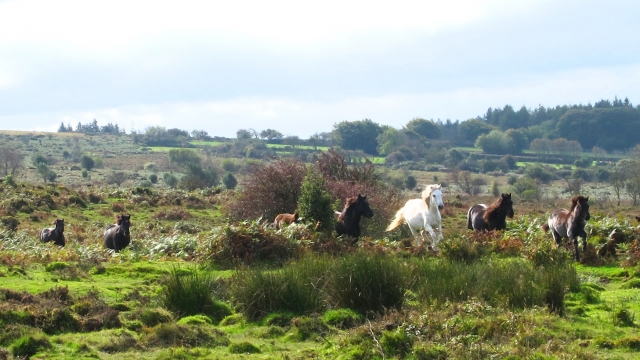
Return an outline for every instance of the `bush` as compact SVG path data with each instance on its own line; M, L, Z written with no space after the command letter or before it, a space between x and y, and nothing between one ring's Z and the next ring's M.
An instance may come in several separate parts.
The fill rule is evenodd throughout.
M333 202L330 196L324 189L324 179L317 173L311 169L309 169L301 186L301 191L297 207L300 215L304 221L313 224L318 224L317 229L323 231L331 232L335 224L335 218L334 211L332 207Z
M90 156L85 154L84 156L83 154L80 160L81 166L88 171L90 171L94 168L95 164L95 163L94 159Z
M385 331L380 339L380 344L385 353L394 356L399 356L401 359L410 353L413 345L413 339L400 327L397 331Z
M156 184L158 181L158 176L156 174L152 174L149 176L149 180L152 184Z
M235 177L231 172L227 172L224 177L223 176L222 182L226 189L234 189L237 185L237 181Z
M207 275L201 275L196 271L186 275L182 274L178 269L174 268L164 280L162 289L160 295L164 307L168 309L180 317L185 316L201 314L207 315L216 323L232 313L229 306L213 298L212 283L212 279Z
M360 324L364 320L362 315L359 314L350 309L336 309L334 310L330 310L325 312L322 317L323 321L329 325L337 327L342 329L346 329L354 327Z
M241 190L222 207L223 212L234 220L265 218L271 220L281 213L292 212L298 201L301 189L301 185L305 175L305 165L299 160L281 160L280 161L257 165L250 168L249 173L241 180Z
M246 342L237 343L233 343L229 345L228 349L231 354L251 354L260 353L260 349L256 346L250 343L245 341Z
M178 183L178 179L177 178L174 174L170 173L164 173L163 178L164 183L171 188L175 188L176 187Z
M12 355L17 358L20 357L29 358L37 353L37 352L51 348L51 344L46 337L39 336L25 335L19 339L14 342L10 347Z

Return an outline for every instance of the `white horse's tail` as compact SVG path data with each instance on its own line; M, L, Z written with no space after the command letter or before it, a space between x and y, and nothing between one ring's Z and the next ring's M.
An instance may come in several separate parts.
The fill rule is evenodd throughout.
M403 213L404 207L397 212L394 218L387 228L386 227L386 231L391 231L398 227L402 222L403 220Z

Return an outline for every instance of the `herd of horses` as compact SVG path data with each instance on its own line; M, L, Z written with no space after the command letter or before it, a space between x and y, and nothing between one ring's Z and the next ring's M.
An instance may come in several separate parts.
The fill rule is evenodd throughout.
M425 187L420 198L408 200L398 211L385 231L392 231L403 223L407 224L418 246L425 242L430 242L433 250L438 252L438 243L443 239L441 211L444 207L441 185L432 184ZM588 197L578 195L571 198L571 208L555 210L541 228L546 232L550 230L556 243L560 246L562 238L568 238L573 242L575 250L574 257L577 262L580 258L578 243L578 237L582 237L583 251L587 249L587 234L585 230L586 222L590 219ZM467 228L476 231L506 230L506 218L514 216L513 203L510 194L503 194L491 205L475 204L467 211ZM354 245L361 234L360 222L362 217L372 218L374 214L365 196L359 194L347 199L342 212L336 212L335 230L338 236L345 235L352 239ZM108 225L104 232L104 246L117 252L127 247L130 243L130 215L116 215L116 223ZM55 219L53 228L45 228L40 233L40 241L51 242L59 246L65 246L64 227L64 219ZM279 214L272 223L277 230L301 220L298 212Z
M118 252L126 247L130 244L130 215L121 214L116 216L116 223L108 225L103 234L104 246L109 249L112 249ZM52 242L56 245L61 246L65 246L66 242L64 235L64 219L56 219L53 224L54 228L45 228L40 233L40 241L45 242Z

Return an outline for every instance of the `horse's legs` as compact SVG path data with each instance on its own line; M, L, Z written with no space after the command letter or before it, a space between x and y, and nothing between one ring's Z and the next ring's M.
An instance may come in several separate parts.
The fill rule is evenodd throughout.
M433 250L437 251L438 249L437 247L439 238L436 235L436 234L431 226L427 224L424 229L426 233L427 232L428 232L431 238L431 241Z
M552 235L558 247L559 246L561 245L561 240L562 238L558 232L554 229L552 229Z
M578 240L577 236L575 236L571 239L574 245L575 252L575 256L574 257L576 262L578 262L580 261L579 248L578 244Z
M421 243L420 238L422 235L417 233L415 229L409 224L408 225L410 230L416 241L417 245L417 246L421 246Z
M586 231L583 230L580 235L582 237L583 251L586 252L587 250L587 235Z

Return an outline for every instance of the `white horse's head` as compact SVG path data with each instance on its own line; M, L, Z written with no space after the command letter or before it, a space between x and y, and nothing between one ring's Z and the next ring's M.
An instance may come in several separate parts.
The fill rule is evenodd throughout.
M428 185L422 193L422 197L425 201L428 207L435 206L440 210L444 209L443 197L440 184L431 184L433 185Z

